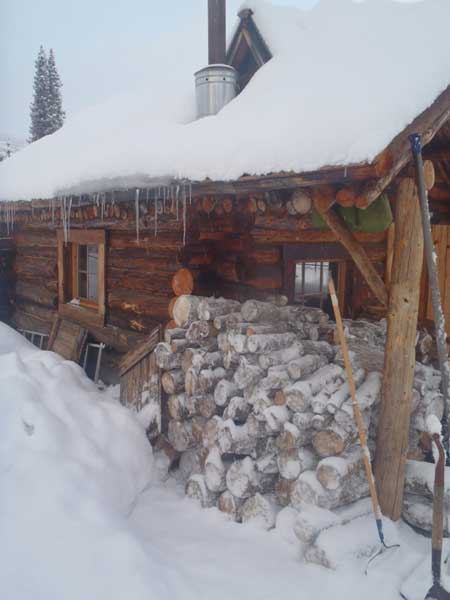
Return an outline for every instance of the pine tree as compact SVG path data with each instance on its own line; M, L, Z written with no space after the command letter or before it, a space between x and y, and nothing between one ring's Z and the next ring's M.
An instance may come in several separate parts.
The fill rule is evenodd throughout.
M30 142L33 142L41 138L50 132L49 112L49 93L48 70L48 62L44 48L41 45L35 63L35 70L33 90L33 101L30 108L31 121L30 132Z
M48 84L49 106L48 116L50 129L49 129L48 133L53 133L62 127L65 117L65 113L62 107L62 99L61 90L62 84L56 66L53 49L50 49L48 61Z

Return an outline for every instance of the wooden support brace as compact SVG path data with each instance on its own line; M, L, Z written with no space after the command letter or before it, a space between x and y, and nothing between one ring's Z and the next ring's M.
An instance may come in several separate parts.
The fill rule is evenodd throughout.
M361 245L347 228L341 217L331 208L327 209L326 203L315 200L315 209L319 212L326 223L335 234L338 240L347 250L366 281L371 290L382 305L387 307L388 301L388 297L385 284L368 257L364 249Z

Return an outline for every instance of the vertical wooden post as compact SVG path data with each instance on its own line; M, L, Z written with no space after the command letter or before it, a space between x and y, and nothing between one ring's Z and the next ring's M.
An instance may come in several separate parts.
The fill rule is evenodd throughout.
M387 322L387 333L382 391L381 413L378 428L375 474L381 507L384 514L394 520L398 520L401 516L406 458L408 447L409 430L415 359L415 346L422 265L423 259L423 239L418 194L414 180L406 177L399 184L395 207L395 239Z

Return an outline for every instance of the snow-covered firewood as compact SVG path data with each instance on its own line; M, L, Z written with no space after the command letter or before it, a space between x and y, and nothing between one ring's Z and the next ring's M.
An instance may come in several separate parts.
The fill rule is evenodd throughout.
M259 322L263 321L270 322L278 322L281 318L281 309L273 304L254 300L247 300L242 306L241 311L243 320L250 322Z
M234 380L240 390L256 384L264 375L264 371L259 367L255 365L250 364L249 360L245 357L241 357L239 365L234 375Z
M406 462L405 481L405 493L423 497L432 500L433 498L435 464L419 461L409 460ZM445 502L450 507L450 467L445 467Z
M258 484L258 479L254 461L249 457L245 457L244 459L236 461L231 465L227 472L226 477L227 488L235 497L243 499L247 498L254 494L257 490Z
M299 445L301 434L299 429L292 423L288 422L289 423L284 423L283 430L277 437L275 441L277 448L281 451L287 451L299 447Z
M365 474L353 473L346 479L345 484L334 490L326 490L318 480L314 471L305 471L297 479L292 491L291 498L292 505L300 511L303 503L316 505L322 508L333 509L355 501L367 496L369 492L368 486Z
M420 496L409 494L405 494L403 502L402 517L411 526L420 530L429 532L432 530L433 516L433 504L431 500ZM444 529L444 534L448 534L448 519L446 506L444 509L443 521Z
M213 322L215 329L222 331L226 331L228 327L232 326L242 321L242 316L240 312L234 312L229 314L220 316L214 318Z
M193 474L200 474L204 472L205 462L208 452L208 450L204 448L196 448L194 449L189 449L183 452L182 452L179 463L179 471L185 481Z
M168 343L169 345L175 340L184 340L186 336L186 329L177 327L175 327L170 329L166 329L164 335L164 342Z
M195 440L192 431L192 421L180 421L170 420L168 426L168 438L172 446L179 452L183 452L195 446Z
M285 402L289 409L295 412L302 412L307 411L311 404L313 394L309 385L306 382L300 381L287 386L283 389L282 393L285 399Z
M304 348L302 342L296 340L293 344L285 348L265 354L261 354L258 359L261 368L265 369L277 365L284 365L300 357L304 354Z
M177 353L182 353L188 347L189 343L186 339L174 339L170 344L170 345L172 352Z
M279 504L284 507L289 505L291 502L291 494L295 481L293 480L287 480L279 476L275 484L275 495Z
M208 420L205 416L196 415L191 419L192 427L192 435L194 442L197 446L201 445L203 440L203 434L206 424Z
M217 335L217 331L212 324L207 321L198 320L191 323L186 333L186 338L187 342L192 343L201 343L206 340L210 337Z
M240 304L238 301L221 298L203 298L199 303L197 311L200 319L207 321L213 320L217 317L220 317L240 310Z
M198 370L205 369L214 369L219 367L223 367L223 353L219 351L214 352L205 352L195 353L192 357L192 367Z
M221 379L217 384L214 391L214 399L217 406L222 407L226 406L232 396L239 395L239 388L235 382L224 379Z
M269 368L266 377L261 380L260 385L263 389L272 390L279 390L284 387L290 384L292 381L287 370L287 366L283 365L275 366Z
M157 366L164 370L168 370L177 369L181 367L182 355L177 353L173 353L170 344L164 342L160 342L155 348L154 352L156 359Z
M204 394L211 392L219 381L227 377L227 373L224 368L219 367L215 369L202 369L199 373L195 368L191 368L186 372L185 379L185 389L188 396Z
M337 377L335 380L328 383L324 386L320 392L313 397L312 402L312 408L313 412L317 415L321 415L326 412L326 407L329 400L332 394L338 390L342 385L342 381L341 377Z
M309 470L314 469L318 461L316 454L311 449L304 447L281 451L277 459L280 474L284 479L291 480L296 480L302 472Z
M226 481L225 477L227 469L230 465L230 461L225 461L222 459L221 452L215 445L209 452L205 462L205 481L207 486L210 491L215 493L224 491L226 488Z
M351 395L350 388L347 380L329 397L326 408L330 414L334 414ZM356 387L360 386L365 379L366 373L364 369L357 369L353 374L354 381Z
M161 384L165 392L170 395L178 394L184 390L185 381L185 377L184 372L180 369L169 371L164 372L161 378Z
M212 507L216 505L217 495L209 490L206 484L204 476L200 474L193 474L189 479L186 485L186 495L200 504L204 508Z
M232 350L229 350L223 353L223 364L224 368L228 370L232 370L236 368L239 364L240 356L240 354Z
M339 365L333 364L329 364L320 368L304 380L310 387L313 395L317 394L328 385L337 380L344 377L344 370Z
M327 413L325 414L314 414L312 418L311 424L312 428L316 431L320 431L329 427L332 422L333 416Z
M198 319L198 306L202 298L190 295L180 295L177 299L173 307L173 317L178 327L187 327L194 321Z
M364 463L360 447L357 447L352 450L340 456L324 458L320 461L316 469L316 476L325 489L330 490L335 490L344 485L347 479L355 473L359 475L364 475Z
M320 341L302 340L302 344L304 349L304 354L319 354L324 356L327 360L327 362L331 361L334 359L336 352L335 348L332 345L325 341Z
M254 454L257 441L255 437L251 436L246 424L242 425L236 425L230 418L226 421L224 421L223 426L218 433L218 439L217 443L223 453L230 453L244 455Z
M274 500L271 498L258 493L245 500L239 512L243 523L247 522L251 522L266 530L270 530L275 526L276 516L276 512Z
M277 463L277 453L273 450L267 450L265 454L256 460L255 466L258 472L266 474L278 475L279 471Z
M413 414L411 420L411 427L418 431L427 431L427 427L426 423L427 419L430 415L435 415L440 420L442 420L444 409L444 403L442 395L438 392L432 391L428 391L423 398L417 410Z
M214 398L211 394L202 394L198 396L184 396L184 405L189 417L190 416L200 416L204 417L208 419L212 417L217 411L217 407L215 403Z
M281 431L285 423L289 421L290 415L288 408L284 405L273 405L264 409L263 414L265 418L267 423L268 431L273 433L277 433Z
M246 420L251 411L252 407L248 401L242 397L238 396L233 396L230 401L224 412L223 416L224 420L231 419L236 423L243 424Z
M258 335L262 335L281 334L289 332L289 325L284 322L274 322L272 323L253 323L245 325L245 334L248 336Z
M225 490L218 498L217 506L219 510L229 516L231 520L235 521L239 520L238 512L241 506L242 506L243 500L234 496L229 490Z
M247 342L249 338L245 334L237 333L230 333L225 334L228 342L229 348L239 354L244 354L248 351Z
M296 381L309 375L325 365L329 361L322 355L316 355L306 355L298 359L292 360L288 365L288 372L291 378Z
M266 422L265 418L261 415L256 415L252 412L247 418L246 425L248 432L251 437L256 439L261 438L265 438L267 435Z
M357 434L352 435L346 431L336 423L332 423L327 429L318 432L313 435L313 445L315 450L320 457L325 458L331 456L337 456L341 454L347 446L357 438Z
M217 444L219 437L219 432L223 429L224 423L223 419L220 416L216 415L207 421L207 422L202 433L202 443L204 447L210 449Z
M185 404L186 397L184 393L180 393L182 394L170 395L167 403L169 416L173 419L179 421L188 418L189 414Z
M286 348L293 344L296 339L295 333L283 333L281 334L265 334L248 336L247 343L247 347L249 352L261 354L267 352L277 351L283 348Z

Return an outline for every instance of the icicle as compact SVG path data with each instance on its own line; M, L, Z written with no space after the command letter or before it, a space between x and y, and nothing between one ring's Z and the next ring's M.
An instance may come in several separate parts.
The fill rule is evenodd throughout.
M140 242L140 232L139 228L140 222L140 212L139 208L140 190L141 189L137 188L135 194L135 207L136 229L136 240L138 245Z
M185 185L183 185L183 246L185 246L186 242L186 206L187 202L186 191Z
M192 184L193 183L189 182L189 204L191 207L192 203Z
M158 226L158 195L155 188L155 196L154 200L155 210L155 228L154 233L155 237L157 236Z
M178 184L176 187L176 216L177 222L179 219L179 203L180 187Z
M52 225L56 224L55 223L54 203L54 199L52 196L51 203L51 213Z
M105 206L106 193L103 192L101 195L101 206L100 208L101 218L102 224L104 220Z

